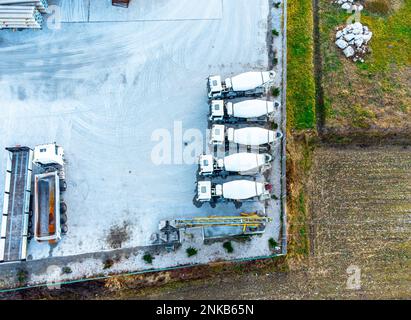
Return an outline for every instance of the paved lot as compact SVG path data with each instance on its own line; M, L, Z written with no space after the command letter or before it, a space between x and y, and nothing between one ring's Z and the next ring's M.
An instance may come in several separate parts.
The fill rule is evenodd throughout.
M209 74L218 73L226 75L252 70L266 70L268 65L267 46L266 40L269 5L268 0L231 0L195 1L184 0L172 1L137 1L124 16L106 2L93 0L86 9L79 0L53 2L60 5L64 14L61 29L17 32L3 31L0 35L0 95L2 99L2 112L0 116L0 148L16 144L32 146L55 141L64 147L66 152L68 189L65 196L69 209L69 232L56 247L30 242L29 259L65 256L113 249L107 239L111 227L127 225L127 236L121 247L128 248L149 245L150 234L157 231L158 221L168 218L215 214L233 215L242 211L259 209L254 205L245 205L239 210L232 204L218 206L214 211L207 205L197 209L192 203L194 194L197 165L186 162L202 151L203 145L191 143L193 133L202 132L206 145L207 111L205 80ZM169 132L172 145L171 164L157 165L158 158L152 156L158 133ZM250 247L249 256L268 253L267 237L279 237L279 201L273 201L271 213L275 220L269 227L269 234L260 240L265 244L257 251ZM5 172L5 162L0 160L0 172ZM274 172L280 172L278 159L274 165ZM4 179L0 178L0 190L4 187ZM278 177L275 193L280 190Z

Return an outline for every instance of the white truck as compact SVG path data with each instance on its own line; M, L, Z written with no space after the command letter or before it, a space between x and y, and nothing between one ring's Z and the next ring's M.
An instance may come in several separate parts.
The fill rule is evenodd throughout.
M228 142L236 143L242 145L253 146L257 146L270 145L273 143L282 139L283 135L281 131L274 131L259 127L247 127L238 129L236 128L228 128L223 125L213 125L211 130L211 134L210 145L222 145Z
M197 192L196 201L200 204L207 202L214 203L218 201L231 201L235 202L237 207L242 201L265 201L271 197L271 185L267 183L258 182L247 180L236 180L220 184L216 184L209 181L198 181L197 188Z
M274 82L275 72L271 71L265 71L263 72L246 72L233 77L222 80L221 76L217 75L211 76L207 79L208 95L209 99L228 99L242 97L252 97L261 96L265 94L267 90Z
M64 152L63 148L55 143L36 146L34 150L33 162L36 167L36 173L34 177L34 200L33 204L34 218L34 237L36 241L54 243L58 242L61 238L61 234L67 233L67 227L66 223L67 219L66 213L67 207L62 198L62 193L67 187L65 179L64 158Z
M270 101L255 99L253 100L247 100L235 103L230 102L226 102L223 100L212 100L210 104L210 113L209 120L214 123L229 123L252 122L262 122L273 121L275 115L278 111L280 107L280 103L277 101Z
M252 175L264 172L270 168L273 157L267 153L260 154L243 152L230 155L219 159L209 154L201 155L199 158L199 176L228 176L229 174Z

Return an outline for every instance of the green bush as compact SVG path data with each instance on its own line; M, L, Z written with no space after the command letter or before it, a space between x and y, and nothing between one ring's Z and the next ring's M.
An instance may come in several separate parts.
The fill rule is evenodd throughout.
M22 269L17 272L17 279L20 284L25 283L27 281L28 277L28 272L26 270L22 270Z
M114 264L114 260L112 259L106 259L104 262L104 264L103 269L107 269L111 268Z
M275 2L274 5L275 8L279 8L281 4L281 2Z
M279 32L275 29L272 30L272 35L275 36L279 36Z
M198 252L198 250L192 247L191 247L187 249L186 252L188 257L191 257L197 254Z
M72 273L72 269L71 268L66 266L67 267L63 267L62 270L63 274L68 274Z
M152 257L152 255L148 253L146 253L143 257L143 259L146 263L151 264L152 264L152 263L154 259L154 257Z
M274 97L278 97L280 93L280 88L276 87L272 87L271 89L271 93Z
M229 241L228 241L224 243L223 246L225 248L228 253L232 253L234 250L234 249L231 242Z
M278 243L272 238L271 238L268 240L270 248L274 248L273 249L277 247L278 245Z

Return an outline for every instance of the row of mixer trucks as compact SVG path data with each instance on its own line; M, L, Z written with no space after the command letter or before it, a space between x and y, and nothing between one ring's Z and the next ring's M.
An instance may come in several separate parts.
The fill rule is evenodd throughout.
M277 101L270 101L261 98L265 95L274 82L275 72L247 72L239 75L222 80L221 76L210 76L207 81L208 94L210 110L208 119L211 128L209 141L211 146L227 146L231 144L248 147L254 147L258 150L266 150L262 153L240 152L220 157L210 154L204 154L199 157L199 165L196 200L199 206L207 202L214 206L216 202L234 201L238 206L244 201L263 201L271 198L271 185L265 182L260 182L249 179L270 169L273 158L270 148L283 137L282 132L268 128L267 124L273 123L280 110L281 104ZM226 182L221 180L226 178L231 175L234 180ZM237 99L233 101L228 99Z

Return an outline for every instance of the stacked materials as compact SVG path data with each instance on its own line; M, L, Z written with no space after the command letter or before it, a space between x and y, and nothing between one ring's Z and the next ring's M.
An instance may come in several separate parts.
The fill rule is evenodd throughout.
M47 0L36 0L32 1L26 0L0 0L0 29L9 28L31 28L40 29L43 21L42 13L46 13L48 5Z
M341 49L346 57L351 59L355 62L359 61L364 63L364 57L369 51L368 43L371 39L373 34L368 27L363 25L359 22L355 22L357 23L346 25L348 26L337 28L336 39L335 45L340 49Z

